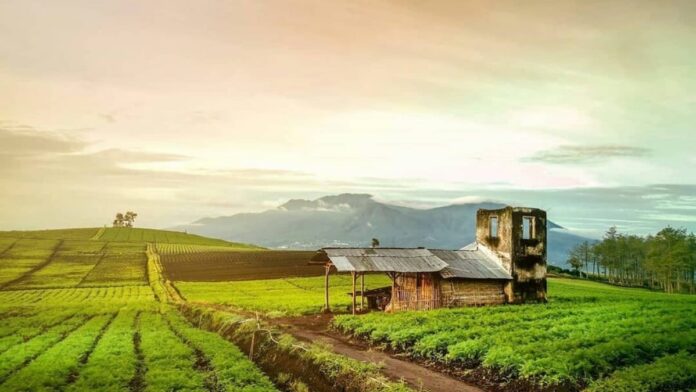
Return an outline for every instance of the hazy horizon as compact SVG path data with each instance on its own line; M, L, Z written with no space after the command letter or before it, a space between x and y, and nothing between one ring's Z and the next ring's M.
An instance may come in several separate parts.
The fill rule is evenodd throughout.
M552 220L581 234L596 236L613 224L625 232L647 234L669 225L696 231L696 110L696 58L688 49L696 46L696 2L613 1L600 3L445 1L422 2L218 1L80 2L3 1L0 7L0 81L0 230L102 226L118 211L133 210L140 214L137 226L165 228L202 218L270 209L292 198L314 198L337 193L370 193L381 201L423 208L470 201L490 201L545 208Z

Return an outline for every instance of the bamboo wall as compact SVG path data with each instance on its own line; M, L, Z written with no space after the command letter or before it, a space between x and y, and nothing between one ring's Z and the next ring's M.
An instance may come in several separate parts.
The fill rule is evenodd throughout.
M504 290L505 282L496 280L477 280L449 279L440 282L442 302L442 306L446 307L467 306L502 304L506 302Z
M406 310L421 310L445 307L471 306L501 304L506 302L504 291L505 282L496 280L442 279L437 275L426 273L410 273L401 275L396 279L391 304L391 311Z
M433 309L441 306L438 279L429 273L410 273L403 274L397 278L392 301L392 310L410 310Z

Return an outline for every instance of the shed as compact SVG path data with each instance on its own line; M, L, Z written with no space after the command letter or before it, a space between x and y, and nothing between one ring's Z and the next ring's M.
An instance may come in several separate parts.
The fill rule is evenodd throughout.
M418 248L321 248L312 259L312 263L325 265L325 309L330 311L329 296L329 277L331 270L352 275L352 309L355 314L357 292L361 294L361 309L363 309L366 295L363 276L367 273L386 273L392 281L391 290L384 288L371 291L370 296L389 295L386 300L374 300L370 303L388 303L387 310L428 309L443 307L512 303L546 299L546 251L545 247L546 229L545 212L536 209L508 207L500 210L479 210L477 214L477 237L475 242L458 250L449 250ZM361 278L361 290L356 289L358 276Z
M378 289L378 292L389 296L389 310L415 309L430 309L445 306L470 305L479 305L505 302L504 293L504 284L512 278L490 251L486 251L481 244L460 250L433 250L422 248L323 248L312 258L313 262L323 263L326 267L325 292L326 308L329 309L328 297L329 275L332 268L341 273L351 273L353 280L353 309L357 307L356 301L357 293L367 293L364 288L364 273L385 273L392 279L391 290ZM358 292L356 281L361 276L361 288ZM361 307L364 308L364 300L361 299Z

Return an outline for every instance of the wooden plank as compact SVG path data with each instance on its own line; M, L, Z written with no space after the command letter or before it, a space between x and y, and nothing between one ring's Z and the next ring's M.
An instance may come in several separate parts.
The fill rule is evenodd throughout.
M365 309L365 275L364 271L361 275L361 311L364 311Z
M330 312L329 295L329 277L331 265L326 263L325 268L325 312Z

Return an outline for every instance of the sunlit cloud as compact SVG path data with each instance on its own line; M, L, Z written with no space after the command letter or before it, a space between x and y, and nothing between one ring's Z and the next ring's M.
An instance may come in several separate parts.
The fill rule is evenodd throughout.
M290 198L314 198L337 192L367 192L382 200L425 207L458 201L489 200L541 206L579 230L601 231L601 227L574 218L601 214L611 221L666 210L688 216L690 186L696 182L693 126L696 57L684 49L696 46L693 23L683 16L696 12L694 4L616 1L596 5L561 2L490 3L436 0L429 2L204 1L196 7L179 0L160 3L75 1L43 4L40 11L30 2L0 2L0 25L8 39L0 40L0 174L0 228L98 224L115 209L139 208L143 224L164 227L207 216L264 210ZM641 231L668 222L632 223Z
M610 159L617 158L641 158L649 154L650 150L646 148L629 146L610 145L569 146L565 145L551 150L541 151L527 159L530 161L554 164L576 164L587 163L598 164Z

